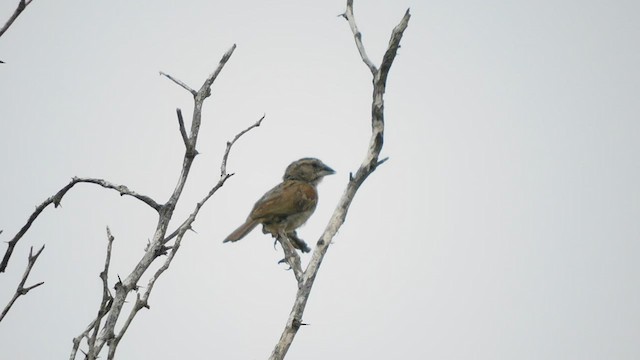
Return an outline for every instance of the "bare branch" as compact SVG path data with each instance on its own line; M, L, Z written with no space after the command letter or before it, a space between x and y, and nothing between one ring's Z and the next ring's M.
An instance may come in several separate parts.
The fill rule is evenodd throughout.
M379 70L370 62L360 40L360 34L356 27L352 12L353 0L347 0L347 12L343 15L347 19L356 39L356 45L364 62L373 73L372 126L372 133L367 154L355 175L350 175L349 182L329 222L316 246L311 259L299 282L296 298L284 330L269 359L274 360L280 360L284 358L299 328L302 324L302 317L316 276L323 259L333 238L346 219L346 215L352 201L358 189L366 179L385 159L378 161L383 142L384 128L384 96L387 76L400 44L403 33L407 26L410 16L408 9L399 25L394 28L389 46L384 56L382 65Z
M131 196L141 201L157 211L160 211L162 205L159 204L149 196L143 195L131 190L125 185L117 185L101 179L89 178L74 178L74 182L75 181L79 183L91 183L99 185L105 188L112 189L118 191L122 197L125 195Z
M295 247L292 245L291 240L284 232L278 234L276 239L281 245L283 249L285 256L284 261L288 263L290 267L293 272L296 279L299 287L302 285L303 273L301 267L300 257L296 251Z
M180 132L186 149L188 152L190 149L190 143L186 130L182 114L181 109L177 108L176 110L178 119Z
M182 170L174 191L166 205L166 210L170 217L175 207L186 182L187 177L194 158L197 140L201 123L202 109L204 101L211 93L210 87L221 71L235 50L236 46L235 43L223 56L216 69L204 82L194 99L194 108L191 128L190 141L193 151L185 154Z
M213 83L233 53L236 48L236 44L233 44L231 48L223 55L216 70L211 74L209 76L204 82L198 93L201 96L203 96L202 100L210 95L210 88ZM193 127L192 130L193 132Z
M103 287L103 293L101 302L91 336L88 340L89 348L90 350L94 348L100 326L101 320L109 310L113 300L108 283L108 273L110 265L112 248L114 238L108 226L106 229L107 235L107 247L104 267L99 276L101 278ZM94 354L97 358L97 353Z
M120 331L110 342L109 349L108 360L113 359L115 354L115 350L118 344L128 329L138 312L143 308L149 309L148 300L151 293L157 280L169 267L180 247L182 239L186 230L179 233L176 240L172 246L170 251L162 266L159 268L149 280L147 285L146 290L142 296L138 293L136 296L136 301Z
M78 183L92 183L106 188L115 190L119 192L121 196L126 195L131 196L143 202L151 207L156 211L160 211L161 207L158 203L148 196L140 194L127 188L125 185L117 185L101 179L87 178L80 178L74 177L70 183L66 185L54 195L45 200L44 202L38 205L25 224L20 230L8 243L8 247L0 265L0 273L5 271L9 260L17 243L25 234L42 211L48 206L53 203L55 208L60 205L62 199L69 189Z
M364 46L362 42L362 36L356 25L355 18L353 12L353 0L347 0L347 8L345 13L341 14L348 22L353 33L356 45L360 55L363 61L370 70L373 75L377 74L377 69L366 53Z
M169 241L166 235L168 226L172 218L174 210L182 193L195 158L197 141L201 122L203 102L210 94L210 88L213 82L224 66L235 49L235 44L223 57L214 73L207 78L201 88L194 96L194 108L190 136L186 137L186 129L180 131L184 139L188 137L188 146L184 156L180 175L174 190L168 201L158 209L158 222L153 237L145 249L145 253L126 278L118 281L115 286L115 293L105 316L105 320L87 355L87 359L92 359L100 353L104 346L108 346L108 359L113 359L118 345L139 310L144 307L148 307L147 300L156 280L169 266L178 249L183 235L190 228L200 208L224 183L231 175L221 176L220 180L203 200L197 204L195 210L176 232L177 240L170 248L165 245ZM159 257L167 254L167 250L171 250L165 262L150 280L147 290L141 297L139 292L136 296L136 302L120 330L116 331L116 326L129 293L139 290L138 282L154 261ZM165 74L160 73L192 93L192 90L181 82ZM182 113L178 112L179 122L183 124L184 120L180 121ZM94 320L93 324L99 326L99 320ZM72 360L76 353L72 351Z
M393 29L391 37L389 43L388 47L383 57L382 62L380 68L380 81L386 84L386 78L397 53L397 51L400 47L400 42L402 38L403 34L407 27L411 15L408 8L400 23Z
M87 338L88 352L84 354L86 359L97 359L97 353L95 353L95 343L99 329L100 329L101 321L110 309L113 299L110 292L108 284L108 272L110 265L112 246L114 238L108 226L106 229L107 235L107 247L104 267L99 276L101 279L103 287L103 291L101 303L96 318L92 320L88 326L80 335L73 339L73 345L70 358L71 360L75 359L76 353L83 338Z
M31 290L45 283L43 281L27 287L24 286L33 267L37 259L44 249L46 247L43 245L37 253L33 256L33 247L30 248L27 267L13 297L5 307L0 315L0 323L11 308L15 302L20 296L25 295Z
M263 115L258 121L239 133L232 140L227 142L226 149L222 160L221 167L221 176L226 175L226 167L229 154L230 150L233 145L239 138L252 129L260 126L266 115L267 114L263 114Z
M166 77L175 83L191 93L194 97L197 95L197 92L180 80L173 77L172 76L161 71L160 70L159 74Z
M0 29L0 37L5 33L18 17L32 1L33 0L20 0L17 7L12 15L7 21L4 26Z
M226 148L222 158L220 178L218 182L200 202L196 204L196 208L194 210L189 216L179 227L163 240L163 245L177 236L181 232L185 232L191 228L191 225L194 221L200 209L217 190L223 186L227 179L234 174L227 174L227 161L232 147L238 139L251 130L259 126L266 116L264 114L258 121L247 128L236 134L232 140L227 142Z
M149 308L149 297L158 278L168 269L172 262L176 253L180 247L184 235L191 227L202 207L224 184L233 174L227 174L226 169L226 163L233 144L243 135L252 129L258 127L264 118L264 114L256 123L250 126L236 135L233 140L228 142L223 157L220 178L218 182L201 201L197 203L195 209L183 223L170 235L163 240L161 249L165 250L169 249L165 244L175 237L177 237L171 248L169 253L163 264L149 280L145 291L143 295L137 294L136 301L119 333L109 340L109 353L107 359L113 359L117 346L138 313L143 308ZM298 256L298 270L301 275L302 272L300 265L300 259Z

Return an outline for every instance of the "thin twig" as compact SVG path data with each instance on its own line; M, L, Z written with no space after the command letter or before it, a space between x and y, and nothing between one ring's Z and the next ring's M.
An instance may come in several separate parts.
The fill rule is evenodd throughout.
M33 247L30 248L27 267L13 297L5 307L0 315L0 322L4 318L15 302L19 297L27 294L31 290L45 283L44 282L40 282L30 286L26 287L24 286L33 267L37 259L43 250L44 250L45 246L43 245L37 253L33 256Z
M20 0L18 5L11 17L9 18L5 24L0 30L0 37L5 33L18 17L33 0Z
M221 176L226 175L226 167L229 154L230 150L233 145L239 138L252 129L260 126L262 121L265 119L266 114L263 115L258 121L236 135L232 140L227 142L225 152L222 160L221 167Z
M347 0L347 7L345 13L341 14L348 22L353 33L356 45L360 55L363 61L370 70L373 75L377 74L377 68L369 58L364 47L362 40L362 36L356 24L355 19L353 12L353 0Z
M161 71L160 70L159 74L166 77L175 83L191 93L194 97L197 95L197 92L191 88L183 82L181 80L177 79L172 76Z
M221 173L217 184L210 190L196 206L193 212L189 216L180 226L164 239L162 243L163 245L177 236L181 232L191 229L191 225L194 221L200 209L217 190L223 186L227 179L234 174L227 174L227 162L232 147L238 139L251 130L259 126L266 116L264 114L258 121L247 128L239 132L232 140L227 142L226 148L222 158L221 167Z

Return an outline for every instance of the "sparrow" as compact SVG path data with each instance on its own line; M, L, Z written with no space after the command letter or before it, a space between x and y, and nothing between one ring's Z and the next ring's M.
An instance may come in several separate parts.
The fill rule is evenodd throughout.
M316 207L318 200L317 186L325 176L333 174L336 172L317 158L303 158L293 162L286 168L282 182L264 194L255 204L246 221L228 236L223 242L234 242L243 238L259 224L263 224L263 233L270 233L274 238L284 234L292 241L292 245L303 252L309 252L310 248L304 241L297 236L296 229L303 225L313 213Z

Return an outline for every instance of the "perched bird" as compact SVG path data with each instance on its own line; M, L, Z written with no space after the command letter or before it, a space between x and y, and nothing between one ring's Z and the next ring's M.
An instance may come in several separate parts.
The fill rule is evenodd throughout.
M316 158L303 158L290 164L287 168L283 177L283 181L263 195L255 204L246 221L226 238L223 242L234 242L240 240L250 232L259 224L263 224L263 233L269 233L276 237L283 233L292 241L292 245L303 252L309 252L310 250L306 243L298 237L295 230L306 222L313 213L316 207L318 199L317 186L324 176L333 174L336 172Z

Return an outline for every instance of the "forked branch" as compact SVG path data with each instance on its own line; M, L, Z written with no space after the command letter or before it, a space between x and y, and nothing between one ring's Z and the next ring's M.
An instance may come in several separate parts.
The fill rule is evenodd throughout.
M226 173L226 163L232 146L238 138L251 129L258 126L262 119L239 134L228 143L222 160L221 175L217 182L196 206L194 210L171 235L167 235L167 228L172 219L174 211L185 185L197 152L196 148L202 116L203 101L211 94L211 86L234 51L235 44L223 56L215 71L209 75L197 92L179 80L167 74L160 73L194 95L194 106L190 134L187 133L181 111L177 110L180 133L186 148L180 173L174 190L165 204L160 205L155 233L145 249L145 253L129 274L115 284L115 292L112 296L103 290L103 300L98 315L81 335L74 340L71 359L75 359L81 338L88 338L87 345L86 359L95 360L106 345L108 349L107 359L113 359L119 344L140 310L149 307L149 297L158 279L169 267L179 249L184 235L190 229L200 209L226 181L231 175ZM167 255L160 266L149 278L143 292L138 284L142 276L158 258ZM135 303L120 327L116 328L128 296L135 291ZM103 283L106 287L106 274L107 266L105 266ZM168 243L175 238L173 244Z
M19 297L27 294L31 290L45 283L44 282L40 282L30 286L25 287L25 284L32 269L37 259L44 249L44 244L34 256L33 251L33 247L30 248L27 267L19 284L12 298L0 314L0 323L16 301Z
M270 360L280 360L284 358L298 330L303 323L302 318L312 287L320 266L332 240L346 219L346 214L357 191L366 178L386 159L378 160L383 145L384 129L384 95L388 73L400 45L400 41L411 17L408 9L398 25L393 29L390 41L379 69L374 65L368 57L361 40L361 35L357 27L353 13L353 0L347 0L347 9L343 15L347 19L353 34L361 59L373 74L373 94L371 115L372 133L367 153L362 163L354 175L350 176L347 186L312 255L311 259L300 279L295 301L280 339L270 356Z

